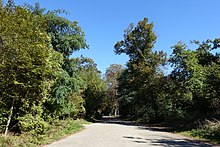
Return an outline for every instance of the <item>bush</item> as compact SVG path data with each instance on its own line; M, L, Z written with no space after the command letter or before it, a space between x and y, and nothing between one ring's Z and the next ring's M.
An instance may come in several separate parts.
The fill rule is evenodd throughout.
M214 143L215 143L219 144L220 142L220 121L216 120L211 120L213 121L207 120L205 120L203 124L197 129L194 129L186 133L194 137L198 137L202 139L205 139Z
M201 128L203 130L208 133L207 134L207 135L212 136L216 136L220 137L220 121L216 120L210 121L211 120L206 120L205 123Z
M21 131L24 132L29 132L29 133L34 135L35 134L44 134L49 128L49 124L42 119L44 118L42 118L38 115L34 116L30 114L27 114L23 116L18 118L19 119L20 127Z
M67 120L60 120L53 123L54 124L50 126L50 129L45 129L48 130L43 133L45 134L39 134L35 133L35 135L33 130L29 132L24 132L19 136L11 135L5 136L1 136L0 134L0 147L35 147L41 145L47 144L60 139L79 130L83 128L83 124L87 123L86 121L82 120L76 120L69 118L65 119ZM33 129L33 128L28 125L28 122L33 123L32 121L33 121L32 116L27 116L27 115L21 119L23 120L26 118L28 119L22 123L24 131L24 130ZM41 132L41 130L37 129L37 132ZM41 126L43 124L45 124L41 122ZM38 124L37 126L39 126L39 121ZM39 127L42 128L42 127L43 126Z

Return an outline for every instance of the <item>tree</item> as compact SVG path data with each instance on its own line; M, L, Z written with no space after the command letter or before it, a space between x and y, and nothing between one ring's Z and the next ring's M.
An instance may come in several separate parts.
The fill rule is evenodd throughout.
M82 91L83 97L85 101L86 117L90 119L99 118L103 112L106 106L106 84L102 78L101 77L101 72L97 69L97 65L91 58L81 57L82 58L70 59L70 64L68 65L76 65L74 66L69 66L67 72L68 70L69 74L74 76L75 77L80 76L83 80L85 84L84 90Z
M85 111L83 106L84 102L81 95L81 90L84 85L84 84L83 80L79 77L73 77L69 75L66 71L62 70L57 73L58 74L56 78L57 78L52 87L51 96L50 100L46 104L51 113L56 115L63 119L67 117L73 117L75 118L84 114Z
M80 27L79 27L77 22L76 21L72 22L64 18L57 15L56 13L52 12L48 12L45 16L47 19L48 26L47 31L48 33L51 37L52 41L51 43L53 47L53 49L63 54L64 58L69 58L71 54L75 51L85 48L88 48L88 46L85 41L84 36L85 36L84 33Z
M43 119L43 104L47 99L51 89L51 85L53 84L55 75L54 72L60 67L61 57L59 53L50 48L50 38L46 31L47 25L43 16L41 15L35 15L26 9L19 7L9 8L4 8L0 10L0 29L1 27L0 35L1 41L2 39L0 54L0 88L1 114L1 122L5 127L5 136L10 128L13 128L20 132L24 126L33 125L26 122L31 119L36 118L34 122L37 124L42 124L41 128L46 124ZM34 126L28 128L35 129Z
M132 23L125 32L124 36L124 40L117 42L115 46L115 50L116 54L124 53L129 56L129 61L127 64L127 68L119 79L119 91L121 98L121 104L125 106L122 106L127 109L130 107L127 112L130 112L130 115L135 115L133 116L137 117L144 114L140 114L143 108L143 113L147 113L149 112L146 107L146 103L154 104L155 102L152 89L150 88L151 84L157 76L161 75L160 67L165 61L165 54L161 51L157 52L153 52L152 50L156 41L156 36L153 31L153 23L148 24L148 19L144 17L144 20L139 22L135 28ZM155 108L151 108L156 111ZM142 94L145 93L145 95Z
M202 98L198 99L196 103L196 105L199 109L203 110L204 113L208 115L218 115L220 114L220 110L219 108L220 104L219 89L220 89L219 85L219 81L220 81L219 77L220 69L219 71L220 59L220 54L215 50L220 48L219 47L220 40L219 38L215 38L217 39L211 40L209 39L200 43L199 41L194 41L194 43L198 45L196 52L198 60L198 63L202 66L204 79L203 89L203 93Z
M81 92L85 84L81 76L76 74L78 72L74 69L77 63L74 63L70 56L73 52L81 49L88 48L88 46L84 38L85 37L84 33L81 28L76 21L73 22L63 17L58 15L65 12L64 10L46 11L46 9L40 7L40 3L35 3L35 6L25 5L24 8L32 12L34 15L39 16L39 15L43 16L45 20L47 25L46 30L48 34L51 38L51 45L54 50L62 54L64 58L63 59L62 68L55 72L56 74L56 79L52 86L50 99L45 103L46 107L50 108L48 113L51 113L61 118L70 117L76 117L84 113L84 106L83 108L84 101L81 96Z
M107 88L108 88L107 90L109 98L110 98L109 102L110 112L116 116L119 115L119 110L118 93L118 79L124 69L122 65L118 64L111 64L109 68L107 68L105 75L106 80L107 84Z
M46 30L48 34L51 38L51 44L54 50L59 52L63 54L65 61L66 62L70 56L74 51L79 51L77 50L88 48L88 46L85 39L85 34L79 25L77 21L71 21L63 17L59 16L59 14L66 13L64 10L60 10L60 9L52 11L49 11L45 12L46 10L45 8L41 8L39 3L35 3L35 6L27 5L29 4L24 5L25 9L26 9L30 10L33 14L38 15L43 15L46 21L47 25L47 30Z
M50 38L46 32L46 25L43 16L36 16L30 13L30 12L19 7L16 7L12 9L5 8L0 10L0 26L1 30L0 33L0 37L2 40L2 48L0 51L0 96L0 101L4 103L1 106L1 110L3 111L4 117L8 118L4 125L6 124L5 135L7 135L8 130L11 125L15 125L19 118L20 117L24 116L28 113L34 115L38 114L41 115L41 112L36 109L40 108L47 95L50 88L51 79L53 75L53 70L54 66L51 62L56 55L55 51L50 48Z
M173 47L173 53L170 58L169 61L173 66L174 69L170 75L171 78L175 84L173 91L173 94L170 94L170 96L174 94L176 93L173 103L177 106L181 106L181 110L185 111L186 114L190 115L190 114L198 117L198 115L209 115L218 114L219 99L216 92L219 90L219 86L217 86L219 83L218 72L219 74L219 54L217 53L214 55L212 51L214 49L218 49L219 39L214 40L208 40L201 43L199 41L195 41L191 42L198 45L198 48L196 50L188 49L186 44L180 42Z
M148 23L148 19L146 18L144 18L144 20L139 22L137 26L135 28L133 24L130 24L130 25L126 31L125 29L124 40L121 41L116 43L115 48L115 53L121 55L119 54L124 53L130 57L129 62L138 62L145 61L149 60L147 58L150 54L152 52L152 48L153 48L156 41L156 36L153 31L153 23L147 24Z

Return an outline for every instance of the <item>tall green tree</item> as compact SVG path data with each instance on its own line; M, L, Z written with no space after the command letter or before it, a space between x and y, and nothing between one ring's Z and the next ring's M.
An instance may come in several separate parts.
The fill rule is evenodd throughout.
M129 60L127 64L127 68L122 75L119 85L119 91L121 95L122 101L122 105L124 102L124 108L128 108L130 106L128 111L123 112L130 112L130 115L135 115L133 116L138 117L138 115L142 115L149 112L146 107L146 103L151 103L154 107L155 100L153 95L153 91L149 86L154 82L154 78L161 74L160 67L165 61L165 54L161 51L157 52L153 52L152 50L156 41L156 36L153 30L153 23L148 23L148 19L144 17L144 20L139 22L135 28L132 23L129 27L125 32L124 36L124 40L117 42L115 46L115 50L116 54L124 53L129 56ZM157 108L149 108L154 110ZM143 109L143 112L140 111Z

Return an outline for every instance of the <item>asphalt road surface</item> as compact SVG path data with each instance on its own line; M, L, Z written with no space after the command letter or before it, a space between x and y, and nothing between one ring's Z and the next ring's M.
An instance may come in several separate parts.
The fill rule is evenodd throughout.
M46 147L211 147L212 145L205 143L194 141L182 136L158 130L154 128L141 126L136 126L124 121L116 120L109 120L102 123L95 123L86 125L84 130L80 132L68 137L64 139L45 146Z

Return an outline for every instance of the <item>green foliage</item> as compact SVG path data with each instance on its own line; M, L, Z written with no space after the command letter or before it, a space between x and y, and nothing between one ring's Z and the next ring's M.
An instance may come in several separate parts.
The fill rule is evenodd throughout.
M132 24L125 32L123 41L116 42L115 49L116 54L124 53L129 56L129 60L127 64L127 67L120 76L118 80L119 84L118 91L121 114L126 115L145 122L159 122L163 121L174 122L184 121L190 116L194 116L194 120L202 115L207 115L218 116L220 112L219 106L220 102L219 94L220 88L219 90L220 57L218 52L214 54L214 50L218 49L220 40L218 39L208 40L201 43L198 41L193 41L191 42L199 46L195 49L188 49L187 45L181 42L172 47L173 51L167 63L172 66L172 72L168 75L164 75L161 69L166 60L165 55L162 51L154 52L152 50L156 41L156 36L153 31L153 23L148 24L148 20L145 18L144 20L139 22L135 28Z
M7 122L7 118L5 117L7 114L7 110L3 109L0 109L0 128L1 132L0 130L1 133L5 128L5 126ZM0 103L1 108L3 108L3 106L3 105L5 105Z
M55 83L54 84L53 91L54 95L53 93L53 98L54 102L59 103L57 104L62 104L65 99L65 97L66 99L69 93L78 92L80 88L78 83L80 82L78 81L77 80L77 79L70 77L68 73L65 71L61 71L63 72L60 72Z
M85 97L85 107L87 112L86 114L88 118L95 118L100 117L105 107L106 95L106 86L104 82L100 77L100 76L95 73L92 76L90 73L90 80L91 80L88 84L86 89L84 93Z
M82 49L88 48L88 46L86 43L85 39L85 35L81 28L76 21L71 21L63 17L62 17L58 15L66 12L64 10L60 10L50 11L45 12L46 10L45 8L41 8L39 3L35 3L35 7L27 4L23 6L26 10L27 9L36 15L43 15L44 18L47 24L47 28L46 30L48 34L51 38L51 44L54 50L59 52L63 55L65 59L68 59L73 52Z
M173 52L168 61L166 59L166 54L161 51L152 51L157 38L153 30L153 23L149 23L146 17L135 26L132 24L125 30L124 39L115 44L115 53L120 54L124 53L130 57L124 70L121 65L113 64L107 69L104 80L101 76L101 72L97 68L96 62L89 58L83 57L71 59L70 56L73 52L78 50L88 48L85 39L85 35L78 23L59 16L64 11L60 10L46 12L44 8L40 8L40 4L36 2L35 6L26 5L22 7L15 6L14 0L9 0L4 7L0 1L0 118L0 131L7 134L8 130L13 131L21 135L13 138L0 138L3 146L11 146L16 145L15 140L23 138L17 145L20 146L23 142L28 146L42 144L44 138L50 138L54 130L60 130L58 137L69 133L82 127L73 123L69 118L79 118L85 115L91 119L99 118L105 111L107 115L112 111L117 111L120 107L120 114L132 117L144 122L159 122L164 121L169 122L190 121L197 118L209 116L220 116L220 54L216 51L220 46L220 39L208 40L203 42L195 41L191 41L198 46L194 49L189 49L186 44L180 42L172 47ZM215 122L208 122L199 129L192 130L192 133L201 136L210 136L219 137L219 121ZM172 65L172 72L165 76L162 69L166 63ZM51 127L55 124L55 128Z
M0 81L2 81L0 84L0 101L3 103L1 108L5 112L5 116L3 116L8 118L8 125L10 125L11 118L13 122L12 124L16 122L18 117L30 113L32 114L31 110L32 106L40 104L45 101L47 95L50 88L50 84L52 81L53 72L52 70L56 68L50 63L51 59L51 55L54 55L54 51L50 47L50 38L45 31L46 27L45 22L42 16L36 16L30 13L30 12L19 7L14 7L14 9L1 9L0 14L1 12L0 18L2 21L0 22L1 30L0 34L2 41L2 48L0 51L0 63L1 61L0 70Z
M84 77L87 84L86 87L84 94L85 96L85 106L87 113L86 112L87 117L91 118L100 117L103 110L104 110L106 98L106 85L103 79L102 80L100 74L97 70L87 70L85 73Z
M214 121L206 120L205 124L202 126L202 130L206 131L209 136L215 136L219 138L220 138L220 121L216 120Z
M162 76L162 74L160 71L160 67L165 61L165 54L161 51L157 52L153 52L152 50L156 41L156 36L153 31L153 23L148 24L148 20L146 17L144 20L139 22L137 26L130 25L129 27L125 32L124 36L124 40L116 43L115 48L115 52L118 54L124 53L128 55L130 59L128 63L127 62L127 67L124 71L119 79L119 89L121 108L121 112L128 115L133 116L137 118L139 117L146 116L145 118L151 118L157 116L159 106L157 102L158 101L156 96L158 87L156 79Z
M85 111L84 104L84 100L81 95L77 95L73 93L69 95L70 103L68 105L69 112L71 112L68 114L74 118L82 118L80 117L84 116L86 109Z
M17 8L14 13L8 15L6 11L1 12L1 28L2 30L0 35L3 41L3 48L1 51L1 78L4 79L2 85L2 90L5 89L5 91L0 92L5 94L5 96L8 95L19 97L17 94L10 94L8 93L19 91L30 91L31 95L35 90L35 96L42 92L44 79L46 78L49 73L50 68L46 66L50 65L46 59L49 59L49 53L53 51L49 49L49 42L47 34L44 31L42 26L44 23L41 17L36 18L28 12L19 8ZM32 78L32 83L28 82ZM27 92L19 92L24 94Z
M129 56L130 60L130 61L141 60L146 60L147 55L148 56L156 41L156 36L153 31L153 23L148 24L148 19L146 18L145 17L143 21L139 21L138 25L135 28L133 24L130 24L130 25L126 31L125 29L124 40L117 42L115 46L115 52L118 54L124 53Z
M46 132L49 128L49 124L43 120L43 119L40 115L34 116L30 114L27 114L23 116L18 118L18 119L20 123L20 128L22 132L27 132L31 134L32 135L36 135L45 134Z
M4 137L6 136L0 136L0 146L5 147L9 147L7 146L14 147L33 147L41 145L44 145L63 138L63 137L78 131L82 129L83 128L83 124L87 123L89 123L83 120L74 120L69 118L69 119L64 120L60 120L56 122L53 123L53 125L50 125L46 132L43 134L36 134L38 133L33 134L29 133L29 132L21 134L20 136L10 136Z
M16 138L7 138L3 136L0 136L0 145L3 147L10 147L8 146L12 147L16 147L17 146L17 142L16 144L17 141Z
M189 131L184 132L181 134L186 135L192 137L194 137L204 140L211 142L215 144L219 144L220 142L220 124L218 120L205 120L197 129L193 129Z
M69 57L74 50L87 47L84 38L84 34L83 32L76 22L72 22L59 16L54 12L49 12L45 14L43 9L37 4L31 9L27 7L19 7L14 5L12 1L8 1L7 5L2 7L0 10L0 55L0 109L1 114L0 117L1 132L5 131L7 135L7 130L33 135L45 135L45 133L49 128L49 123L53 123L53 119L61 118L65 119L69 117L77 118L83 116L85 112L84 101L81 94L85 88L84 80L79 76L74 74L70 75L64 67L74 68L73 65L68 65ZM58 42L54 41L58 38Z
M99 72L96 66L97 66L92 59L84 57L83 57L78 58L69 60L69 64L65 67L68 72L70 76L71 75L74 77L79 77L83 80L84 84L84 85L81 90L82 90L83 97L85 101L85 104L84 104L86 112L86 117L90 119L92 119L96 117L100 117L105 107L106 101L106 84L102 78L101 79L100 70Z
M218 62L219 56L218 54L214 55L211 51L216 45L211 45L214 41L207 40L201 44L195 41L194 42L200 46L194 51L190 50L186 50L187 45L178 43L175 47L174 45L174 50L173 54L170 59L170 62L175 66L171 76L175 79L177 84L181 86L175 89L179 91L182 89L180 95L184 96L190 95L190 99L182 97L191 101L191 105L187 105L193 109L187 109L191 112L194 108L194 111L198 111L206 115L209 113L213 114L214 111L218 111L217 107L213 108L213 102L218 105L219 99L217 95L213 95L218 89L218 80L217 75L213 77L210 77L210 72L214 73L219 73L219 66ZM210 83L213 78L216 79ZM212 72L213 69L216 72Z
M72 22L62 17L57 16L55 13L53 13L49 12L45 15L48 20L48 27L47 31L48 33L51 37L52 41L51 43L53 47L53 49L63 54L65 58L68 58L74 51L79 50L83 48L87 48L88 46L85 42L84 36L85 36L81 29L76 21Z

